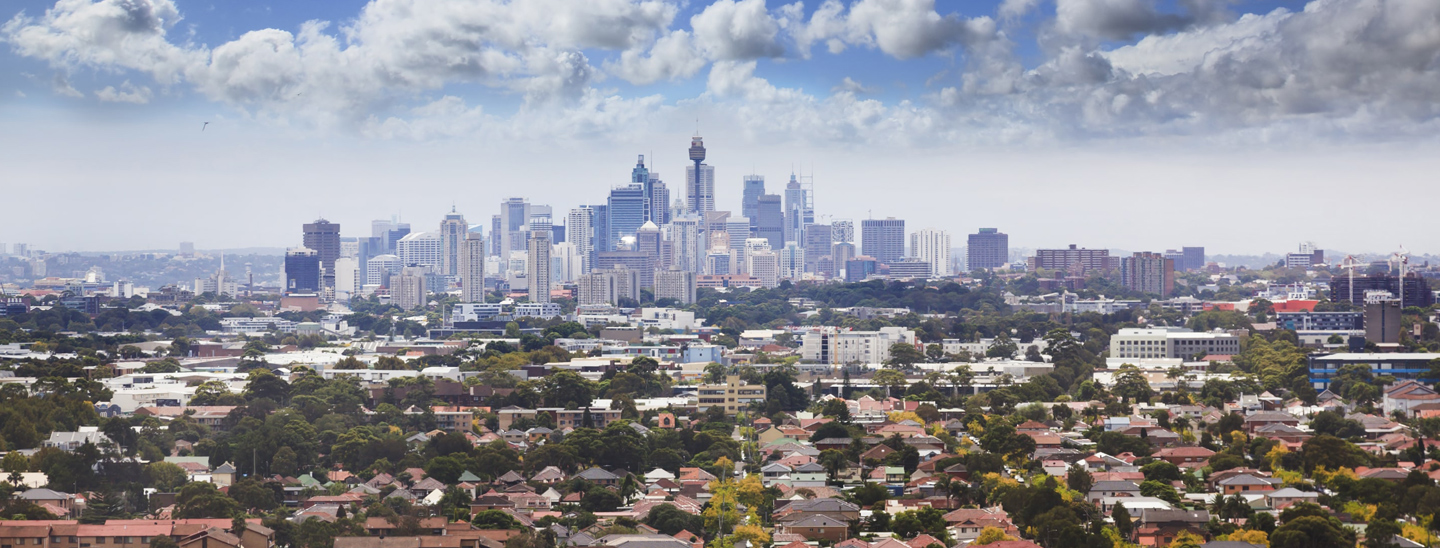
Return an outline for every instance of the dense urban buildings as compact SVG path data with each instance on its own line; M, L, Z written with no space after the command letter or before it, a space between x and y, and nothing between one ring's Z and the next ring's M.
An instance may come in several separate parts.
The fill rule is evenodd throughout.
M1149 252L1138 252L1129 257L1123 257L1120 262L1120 280L1122 285L1134 291L1159 295L1163 298L1170 296L1174 289L1175 279L1174 261L1161 254Z
M1074 243L1067 248L1059 249L1038 249L1029 261L1029 267L1033 269L1041 269L1061 271L1073 275L1084 276L1091 272L1104 272L1118 270L1120 265L1120 257L1111 257L1108 249L1094 249L1078 248Z

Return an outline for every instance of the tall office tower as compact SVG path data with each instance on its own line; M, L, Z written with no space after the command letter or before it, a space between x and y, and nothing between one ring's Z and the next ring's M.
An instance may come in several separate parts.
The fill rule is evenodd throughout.
M575 246L576 252L580 257L580 263L579 267L581 274L589 271L594 259L595 244L594 239L594 207L583 205L569 211L567 218L567 241Z
M755 237L768 239L772 249L778 249L784 246L784 217L781 196L768 194L760 197L757 206L758 219L755 223Z
M659 228L653 222L647 221L636 231L635 236L636 245L635 250L643 253L651 257L657 265L661 264L661 260L664 255L663 250L661 232Z
M644 203L644 220L654 222L658 225L669 223L669 194L658 173L651 172L645 163L645 155L639 155L636 166L632 169L631 184L641 186Z
M1130 257L1121 258L1121 282L1124 287L1140 292L1158 295L1163 298L1168 298L1173 292L1175 272L1173 260L1166 258L1163 254L1148 252L1136 252Z
M713 274L744 274L746 266L745 258L746 242L752 235L750 229L752 223L747 217L732 217L727 220L726 229L728 240L727 245L730 257L729 264L732 269L728 272L713 272Z
M806 228L804 245L806 253L806 270L810 272L818 272L816 267L821 257L830 256L831 246L833 242L832 226L828 224L813 224Z
M831 225L832 242L837 243L855 243L855 229L853 221L849 220L834 220Z
M529 213L528 222L525 228L526 234L523 236L527 242L526 248L528 249L528 240L531 234L544 231L546 238L553 240L553 210L551 206L547 205L531 205Z
M367 263L366 278L365 284L380 287L388 287L391 276L399 274L400 270L404 266L398 256L391 254L382 254L371 258Z
M806 252L804 247L793 241L788 241L779 254L779 276L784 279L797 280L804 277L803 276L806 271Z
M936 277L949 276L951 238L948 232L933 228L926 228L911 234L911 256L927 262L931 265L930 275Z
M741 215L750 219L752 223L751 230L755 228L753 224L758 218L758 213L757 209L760 196L765 195L765 186L764 177L759 175L748 175L743 178L742 200Z
M563 243L567 241L567 228L565 224L552 225L552 223L550 230L551 239L553 244Z
M1162 255L1173 262L1174 268L1176 272L1182 272L1188 269L1187 268L1182 250L1168 249Z
M335 297L338 302L347 302L360 291L360 273L358 260L353 257L341 257L336 260L335 284Z
M614 187L611 191L607 203L609 238L611 248L599 251L610 251L615 249L621 239L627 236L635 236L640 227L645 224L645 202L643 192L643 186L634 184Z
M395 305L403 310L410 310L423 307L428 303L427 298L426 269L419 267L411 267L407 266L401 270L400 274L391 276L390 292L391 304Z
M995 228L980 228L976 234L969 234L967 241L967 268L972 271L984 269L992 269L1004 267L1009 259L1008 235L1000 232Z
M1186 270L1198 270L1202 269L1206 266L1205 247L1194 247L1188 246L1181 249L1184 256L1184 262Z
M193 257L195 254L194 242L181 242L179 248L179 255L183 257ZM6 255L6 245L0 242L0 256Z
M607 204L590 206L593 212L592 241L592 260L597 253L614 249L616 244L611 238L609 227L609 209ZM591 269L595 268L596 261L591 260L587 267Z
M460 245L459 266L458 274L461 286L461 303L485 303L485 284L486 240L480 232L468 232Z
M701 136L693 136L689 153L689 159L693 162L693 166L687 166L687 210L702 215L706 212L715 211L714 190L714 172L713 167L703 163L706 158L706 152Z
M815 220L811 191L805 189L793 173L784 192L784 201L785 219L784 238L786 242L796 242L804 245L804 232L809 225L814 224Z
M498 225L492 222L492 252L503 259L509 257L512 251L524 251L525 232L531 219L531 206L524 198L512 197L500 203L500 216Z
M286 280L285 293L290 294L318 293L322 289L321 280L322 265L318 252L312 249L303 247L291 249L287 252L284 263Z
M559 283L574 283L582 273L583 261L575 245L571 242L560 242L552 245L551 259L552 265L552 282Z
M431 271L437 271L440 267L442 259L440 238L437 234L429 232L410 233L396 242L397 254L404 266L419 266Z
M488 241L488 250L490 255L499 257L501 248L501 241L506 231L504 229L505 224L503 215L492 215L491 222L490 235Z
M838 242L832 245L831 253L832 265L835 270L834 277L843 277L849 261L856 256L856 250L853 243L845 242Z
M411 228L409 223L394 223L392 228L385 233L384 242L386 246L386 252L393 254L397 249L396 245L399 240L411 232Z
M439 231L441 242L441 266L440 273L444 275L458 276L460 272L460 251L462 243L468 233L469 226L462 215L458 214L452 205L452 212L446 215L440 224Z
M680 217L675 218L670 225L670 236L672 257L671 264L682 271L693 272L703 272L704 260L708 246L704 240L704 233L702 229L702 219L697 215L688 213Z
M551 257L552 245L549 238L549 231L534 231L529 241L529 253L527 263L527 277L529 300L536 303L549 303L550 299L552 262Z
M862 220L861 227L862 234L861 249L861 254L873 257L878 261L885 264L897 261L905 255L905 230L904 221L893 217L885 219L870 219Z
M728 250L724 252L713 250L706 256L706 263L704 273L711 275L725 275L734 273L731 264L731 255Z
M340 225L321 218L312 223L303 224L303 246L316 252L319 258L322 269L322 287L334 287L334 261L340 257Z

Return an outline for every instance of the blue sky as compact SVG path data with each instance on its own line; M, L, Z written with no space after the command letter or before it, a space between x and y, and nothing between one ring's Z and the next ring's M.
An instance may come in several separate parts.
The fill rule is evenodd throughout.
M963 235L978 226L1006 225L1020 246L1076 244L1134 249L1176 247L1196 238L1232 252L1285 251L1304 239L1332 248L1387 249L1406 234L1416 234L1412 249L1440 246L1422 225L1395 227L1396 234L1359 234L1319 219L1295 219L1286 230L1257 236L1240 212L1215 212L1228 222L1202 236L1150 204L1183 201L1200 184L1256 192L1267 200L1292 200L1299 180L1313 197L1339 193L1384 162L1396 184L1417 186L1421 199L1440 198L1428 180L1440 108L1440 4L1431 0L1008 0L808 0L788 3L757 0L390 0L311 2L196 2L184 0L18 0L6 4L0 35L0 146L17 182L5 190L21 201L53 200L55 188L69 188L76 211L128 227L125 231L34 230L39 212L0 218L0 239L59 249L131 249L195 240L216 246L289 245L296 225L320 213L360 228L370 218L401 214L427 224L455 203L483 221L506 195L525 195L561 210L603 200L605 187L625 181L634 154L656 152L656 167L673 187L682 186L683 149L699 121L721 180L720 206L734 208L741 175L754 171L781 185L793 165L814 166L820 207L839 219L891 214ZM120 210L159 206L168 215L129 225ZM1131 213L1094 222L1075 212L1105 210L1121 204ZM1149 201L1126 193L1151 186L1165 189ZM399 201L392 194L406 184L427 190ZM877 182L894 179L901 193L875 192Z

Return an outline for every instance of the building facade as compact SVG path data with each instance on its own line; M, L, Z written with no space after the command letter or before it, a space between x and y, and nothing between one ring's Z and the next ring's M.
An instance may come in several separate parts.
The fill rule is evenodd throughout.
M930 264L929 276L934 277L941 277L950 275L951 238L948 232L933 228L926 228L911 234L911 251L910 256Z
M898 260L905 255L905 221L891 217L886 219L867 219L861 221L861 254L873 257L880 262L886 264Z
M1130 257L1126 257L1121 260L1121 284L1128 289L1140 292L1158 295L1163 298L1169 298L1173 292L1175 277L1174 261L1161 254L1150 252L1137 252Z
M994 269L1004 267L1009 260L1008 235L1000 232L995 228L982 228L975 234L969 235L967 239L967 267L969 271Z

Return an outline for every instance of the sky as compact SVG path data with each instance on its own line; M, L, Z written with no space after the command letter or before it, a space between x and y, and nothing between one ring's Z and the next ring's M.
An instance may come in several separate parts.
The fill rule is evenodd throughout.
M601 203L644 153L675 195L682 193L689 137L703 134L716 175L719 209L738 210L742 175L761 174L776 194L794 171L813 176L820 220L903 217L908 229L945 228L957 246L978 227L999 227L1016 247L1101 247L1156 251L1194 244L1228 255L1292 251L1302 241L1349 252L1440 252L1440 237L1422 211L1440 197L1440 3L1433 0L881 0L393 0L302 2L151 0L11 0L0 7L0 98L0 241L53 251L168 249L189 240L202 249L297 246L301 224L320 216L341 223L345 236L368 236L370 219L395 217L427 230L453 207L474 224L486 224L504 198L520 195L562 213L577 205Z

